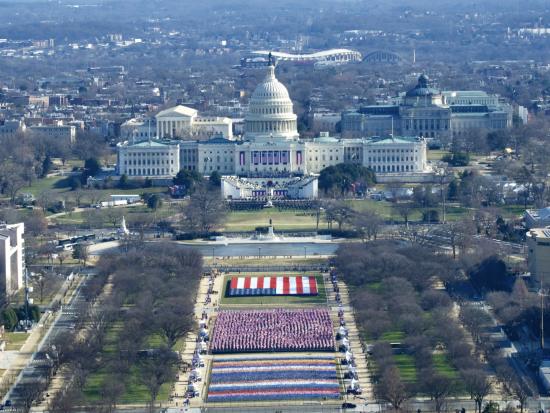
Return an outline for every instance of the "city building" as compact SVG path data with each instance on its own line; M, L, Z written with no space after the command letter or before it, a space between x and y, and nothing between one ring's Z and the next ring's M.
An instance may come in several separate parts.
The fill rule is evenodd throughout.
M528 251L528 262L529 270L532 276L540 279L544 277L546 286L550 281L550 227L544 228L534 228L529 230L526 235L526 240Z
M440 91L429 86L429 79L422 74L414 88L401 95L390 104L384 105L374 105L362 107L357 110L344 112L342 116L341 130L343 138L354 138L374 136L388 136L392 134L420 136L445 143L449 143L453 137L462 135L473 129L498 130L512 127L513 109L511 105L501 102L498 96L490 95L482 91Z
M157 128L156 122L156 118L133 118L128 120L121 124L120 129L120 137L122 141L136 141L147 140L156 138Z
M76 127L73 125L38 125L34 126L31 126L26 129L35 136L41 138L50 137L71 144L76 141Z
M5 120L0 122L0 139L9 137L13 137L20 133L24 133L26 129L26 126L24 122L20 120Z
M212 116L213 117L204 117L198 116L198 111L182 105L179 105L159 112L156 116L157 132L157 136L162 139L168 138L171 139L177 138L187 140L191 139L204 140L208 139L214 136L222 136L227 139L233 139L232 121L229 118Z
M8 225L3 222L0 226L0 271L2 272L0 279L3 284L2 289L5 295L10 295L16 292L23 287L24 257L24 238L23 240L24 227L23 223Z
M543 227L550 226L550 207L546 207L537 210L533 209L526 210L524 214L524 218L527 229L535 228L539 228Z
M370 167L376 174L379 181L423 182L433 178L427 159L426 139L417 136L344 139L332 137L328 132L321 132L317 138L301 139L297 130L297 119L287 88L275 78L275 65L269 64L267 75L251 95L248 111L244 120L244 135L242 140L231 140L219 135L206 140L159 139L140 142L125 141L118 145L118 172L137 177L173 176L181 169L196 171L204 175L209 175L215 171L225 177L223 186L224 196L236 199L260 196L317 197L316 175L325 168L346 162ZM157 117L157 136L161 137L172 129L174 137L178 135L178 130L190 124L185 119L192 119L196 114L195 110L181 106L159 113ZM145 149L154 153L151 162L141 154ZM160 173L155 169L151 169L149 165L160 165ZM170 160L170 168L162 169ZM162 152L152 148L165 148Z
M155 140L148 140L133 144L128 144L128 142L119 145L117 153L117 171L118 175L127 175L128 177L153 178L170 178L175 176L180 170L180 150L178 142L167 142Z

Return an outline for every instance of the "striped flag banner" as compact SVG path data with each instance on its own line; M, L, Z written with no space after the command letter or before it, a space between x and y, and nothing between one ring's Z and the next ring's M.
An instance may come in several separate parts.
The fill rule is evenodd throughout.
M230 296L251 296L274 295L317 295L318 293L316 276L263 276L261 277L232 277L230 283L228 294Z

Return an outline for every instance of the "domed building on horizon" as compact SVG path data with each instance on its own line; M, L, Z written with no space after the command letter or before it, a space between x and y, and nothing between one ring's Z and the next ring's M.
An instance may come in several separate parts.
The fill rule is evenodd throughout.
M250 98L248 111L245 117L245 139L257 141L256 140L279 138L295 140L299 138L297 127L297 116L293 111L293 104L291 100L287 88L275 77L275 65L271 63L268 67L266 76L262 81L255 89Z
M332 137L326 132L321 132L319 137L312 139L301 139L297 130L297 118L287 89L276 77L274 65L270 59L265 76L252 93L249 102L249 108L244 120L244 134L241 140L234 140L219 136L204 140L166 140L158 139L139 142L124 142L118 145L117 174L133 177L169 180L177 171L184 169L196 171L208 177L215 171L222 175L222 192L225 199L274 199L278 198L309 199L318 198L317 175L325 168L342 163L352 163L369 167L375 172L379 181L416 182L430 180L432 177L426 154L426 141L419 136L396 137L362 137L358 139L343 139Z

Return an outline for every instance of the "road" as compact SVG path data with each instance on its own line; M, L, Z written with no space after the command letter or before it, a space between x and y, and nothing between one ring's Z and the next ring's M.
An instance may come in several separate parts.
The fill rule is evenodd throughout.
M45 352L49 347L51 342L60 334L73 328L77 312L78 313L87 305L81 291L87 280L90 274L87 274L80 279L79 284L70 297L68 304L64 305L58 313L53 323L41 341L27 364L20 373L17 379L4 398L3 405L9 400L12 405L12 411L25 405L25 399L29 393L29 389L36 385L37 383L44 382L49 370L49 361Z

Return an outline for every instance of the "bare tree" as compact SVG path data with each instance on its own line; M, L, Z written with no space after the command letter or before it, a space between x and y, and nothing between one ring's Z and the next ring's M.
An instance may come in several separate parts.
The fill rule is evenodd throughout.
M408 229L409 218L411 214L412 214L414 210L414 206L409 202L398 202L393 205L394 212L395 210L403 219L405 223L405 225Z
M148 389L150 397L150 409L151 413L154 411L154 406L160 390L161 386L165 383L175 380L179 361L179 356L170 349L166 348L161 348L156 351L154 355L148 356L140 363L141 371L141 383Z
M112 207L105 209L105 216L108 221L114 226L112 227L116 227L121 224L120 223L122 219L124 213L122 209L113 207Z
M421 377L421 386L424 392L429 395L434 402L436 413L440 413L444 407L448 397L452 392L454 385L453 381L447 377L440 374L430 369L430 370L422 372Z
M487 375L483 370L477 369L471 369L462 372L462 376L464 385L472 400L474 400L476 404L477 411L480 413L482 412L483 401L490 392L492 387Z
M175 345L178 339L184 336L193 327L193 317L192 313L186 312L186 308L193 308L187 305L182 305L179 299L171 299L161 305L155 312L157 319L157 323L164 336L166 339L168 347L171 348Z
M190 200L183 208L183 227L192 230L204 233L208 233L225 219L226 213L226 209L219 190L215 189L208 185L200 185L191 196Z
M44 389L45 385L41 380L34 380L30 382L20 385L20 392L23 403L23 412L29 412L31 408L33 403L39 398L41 394Z
M116 410L117 403L120 399L120 398L124 393L126 389L123 378L121 377L108 377L104 382L102 386L101 393L101 397L104 404L108 413L111 413Z
M363 212L355 214L353 219L352 224L359 234L364 241L376 239L381 227L383 223L382 219L377 213L373 211L368 210Z
M353 214L352 209L343 201L330 201L325 204L325 213L328 218L329 216L331 221L335 221L338 225L338 230L342 230L343 225L351 221Z
M381 398L389 402L395 410L399 410L404 402L409 398L409 394L405 385L401 379L397 367L391 366L385 370L378 384L378 392Z

